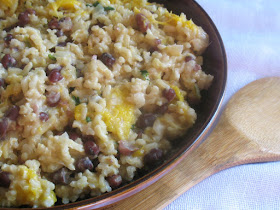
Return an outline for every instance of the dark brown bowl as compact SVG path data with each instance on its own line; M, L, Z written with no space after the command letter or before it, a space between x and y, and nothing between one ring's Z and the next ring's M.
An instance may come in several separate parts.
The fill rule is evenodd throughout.
M60 205L50 208L53 209L72 208L89 209L104 207L128 197L138 192L144 188L150 185L167 173L173 168L194 149L206 138L214 124L214 122L220 109L225 89L227 76L227 64L226 55L223 43L219 33L212 20L197 2L193 0L159 0L154 2L160 3L165 5L165 7L177 14L183 13L187 14L187 18L192 19L194 23L202 27L208 33L211 43L204 54L204 63L203 68L206 73L210 73L215 77L212 85L208 91L203 93L203 101L196 109L198 119L193 128L181 139L174 144L174 149L164 163L154 170L129 184L113 191L100 196L87 199L64 205Z

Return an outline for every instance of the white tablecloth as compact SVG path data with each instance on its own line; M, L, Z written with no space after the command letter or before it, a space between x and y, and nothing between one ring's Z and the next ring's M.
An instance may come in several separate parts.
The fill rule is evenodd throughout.
M225 99L223 105L227 103L231 96L242 87L252 81L263 77L272 76L280 76L280 0L196 0L202 6L212 19L216 25L223 39L227 54L228 62L228 81ZM209 209L213 210L220 209L280 209L280 162L274 162L270 163L250 164L235 167L225 170L206 179L185 193L165 208L165 210L182 209Z

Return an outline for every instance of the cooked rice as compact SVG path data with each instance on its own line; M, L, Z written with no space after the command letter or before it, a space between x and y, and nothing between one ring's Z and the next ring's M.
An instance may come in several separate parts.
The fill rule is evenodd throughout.
M8 187L0 185L0 206L10 207L26 205L33 207L49 207L55 205L58 197L65 203L73 202L88 195L95 196L111 191L116 186L109 180L116 175L121 177L123 185L133 180L140 169L145 170L148 166L144 159L155 149L162 151L161 161L171 148L170 141L175 141L193 125L196 119L196 112L189 106L200 101L200 91L208 88L213 78L201 69L203 62L201 55L209 43L208 36L201 27L197 26L183 14L177 16L159 5L142 0L131 1L127 0L99 0L99 4L93 0L0 0L0 76L3 80L0 89L1 98L0 111L1 120L0 125L0 183L4 172L8 175L10 183ZM90 156L85 150L85 143L90 135L100 151L98 155ZM67 183L54 181L53 175L63 168L71 175ZM152 124L139 128L140 117L148 113L156 119ZM88 155L95 168L79 169L78 161ZM19 108L19 115L13 120L8 111L14 104ZM35 14L29 11L27 24L18 16L30 8L35 10ZM49 72L55 68L61 77L58 81L53 82ZM54 16L60 21L58 28L49 29ZM171 89L175 98L171 100L163 93ZM9 55L16 60L16 65L13 60L6 61L4 55ZM55 104L50 104L49 100L53 100L60 95L59 101ZM48 115L48 120L40 118L42 112ZM5 119L8 124L7 131L3 128ZM111 56L104 61L104 53ZM77 138L71 137L70 132L75 133ZM158 112L160 108L165 108L164 112ZM52 97L47 93L58 94ZM141 14L138 21L136 15ZM9 34L13 37L8 40Z

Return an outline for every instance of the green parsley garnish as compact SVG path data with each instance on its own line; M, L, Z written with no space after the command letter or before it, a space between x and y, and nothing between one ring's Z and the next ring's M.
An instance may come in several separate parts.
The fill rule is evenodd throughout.
M147 80L149 80L149 74L147 70L142 70L140 71L142 76Z
M86 118L86 122L88 123L92 121L92 120L88 115Z
M24 42L28 48L32 47L30 40L27 36L24 41Z
M77 97L73 95L72 94L72 98L75 102L75 106L76 106L80 104L80 101L79 97Z
M48 54L49 59L55 61L56 61L56 57L51 54Z
M131 130L135 130L136 129L136 125L134 123L131 127Z
M115 10L113 7L107 6L109 7L104 7L105 12L106 11Z
M86 6L91 7L95 7L100 4L97 0L95 3L91 4L87 3L89 4L86 4Z

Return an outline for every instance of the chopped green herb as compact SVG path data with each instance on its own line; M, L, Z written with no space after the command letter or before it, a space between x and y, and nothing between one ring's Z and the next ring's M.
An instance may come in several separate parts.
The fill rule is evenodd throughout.
M32 47L30 40L28 37L25 37L24 41L25 45L29 48Z
M80 100L79 97L73 96L72 97L72 98L75 102L75 106L79 105L80 104Z
M104 7L105 12L106 11L115 10L113 7L107 6L109 7Z
M136 129L136 125L134 123L131 127L131 130L135 130Z
M96 3L91 4L87 3L86 6L91 7L95 7L100 4L99 1L94 2Z
M95 7L100 4L99 1L97 1L91 5L95 6L93 7Z
M50 54L48 54L49 59L54 60L52 61L56 61L56 57Z
M142 70L140 71L143 77L147 80L149 80L149 74L147 70Z
M92 121L92 120L88 115L86 118L86 122L88 123Z
M33 47L32 46L30 42L29 41L25 41L26 46L29 48Z

